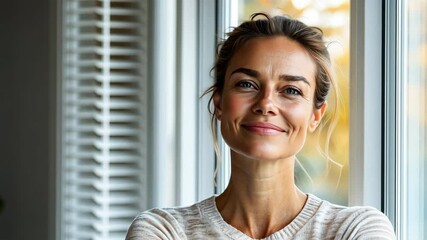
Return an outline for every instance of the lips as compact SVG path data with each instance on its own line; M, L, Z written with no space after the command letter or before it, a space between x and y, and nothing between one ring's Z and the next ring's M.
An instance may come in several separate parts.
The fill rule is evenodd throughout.
M265 135L277 135L282 133L286 133L286 131L280 127L274 124L266 122L255 122L251 123L248 123L242 124L242 127L248 131L256 134Z

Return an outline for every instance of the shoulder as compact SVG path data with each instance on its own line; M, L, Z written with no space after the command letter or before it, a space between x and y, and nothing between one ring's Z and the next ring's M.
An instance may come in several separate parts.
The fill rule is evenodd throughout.
M179 224L176 220L171 213L170 209L164 209L154 208L156 209L151 209L138 214L131 224L129 228L127 233L126 240L141 239L172 239L176 238L181 239L181 234Z
M343 219L340 230L343 236L347 236L356 239L396 239L392 225L387 217L383 213L376 209L372 207L358 207L350 207L342 210L338 215L338 217Z
M320 223L331 233L332 231L336 239L395 239L395 236L393 228L388 218L380 211L372 207L359 206L353 207L348 207L332 204L323 200L315 216L315 218L321 219Z
M200 225L203 219L200 213L200 209L199 207L204 201L187 207L163 208L154 208L138 214L131 224L127 233L126 240L147 239L187 239L187 234L188 226L193 224Z
M126 240L139 239L185 239L185 235L183 226L185 226L187 221L191 221L192 218L198 218L198 209L196 204L188 207L170 208L156 208L145 211L137 215L128 229Z

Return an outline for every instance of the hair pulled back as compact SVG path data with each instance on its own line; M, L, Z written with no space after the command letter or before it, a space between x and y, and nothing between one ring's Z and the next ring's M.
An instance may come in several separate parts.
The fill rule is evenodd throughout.
M222 94L227 68L231 59L238 50L248 41L255 38L284 36L299 43L308 53L312 58L316 66L315 79L315 86L313 107L319 109L325 102L329 92L332 86L334 91L335 103L332 109L332 113L329 119L333 121L329 125L326 135L325 152L326 157L331 160L328 155L329 147L329 141L333 130L336 124L335 116L338 108L338 89L327 46L323 36L323 32L319 27L308 26L301 21L284 16L271 16L265 13L256 13L251 16L250 20L244 22L227 34L228 38L220 42L217 47L218 51L217 59L212 70L214 74L214 84L202 95L211 94L208 106L209 110L212 115L211 126L214 139L215 149L219 156L218 146L216 142L216 132L217 124L215 116L210 107L215 94ZM327 119L320 127L325 123L329 120Z

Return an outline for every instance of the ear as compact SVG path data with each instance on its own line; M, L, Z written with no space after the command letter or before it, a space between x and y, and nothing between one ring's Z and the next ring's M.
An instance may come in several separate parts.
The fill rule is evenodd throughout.
M324 115L327 108L327 102L325 101L321 107L319 109L315 108L313 112L313 114L311 118L308 130L311 132L314 132L320 123Z
M218 120L220 121L222 113L221 102L221 94L219 92L215 92L214 96L213 94L214 109L214 114L217 119Z

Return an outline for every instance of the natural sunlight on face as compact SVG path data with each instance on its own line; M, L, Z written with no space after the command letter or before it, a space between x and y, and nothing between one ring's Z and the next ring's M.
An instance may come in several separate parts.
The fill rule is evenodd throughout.
M234 54L227 68L223 92L218 94L214 98L217 118L221 121L221 128L222 136L233 152L249 158L271 160L293 158L300 150L304 144L308 131L314 131L322 116L324 109L314 109L315 76L316 66L311 57L300 44L285 37L270 37L268 38L256 38L248 41Z
M329 139L329 130L334 121L323 121L322 127L316 133L308 135L304 147L297 156L300 163L295 169L297 185L305 191L312 192L330 201L344 205L348 204L349 156L349 110L350 105L349 86L349 59L350 9L350 0L327 0L323 1L305 0L239 0L239 21L243 21L249 18L254 12L263 11L275 15L287 15L298 19L308 25L320 27L324 32L324 36L328 46L328 50L331 55L332 64L337 78L339 99L335 98L334 94L329 94L328 101L328 109L325 115L328 119L336 114L336 124L333 128L333 133Z

